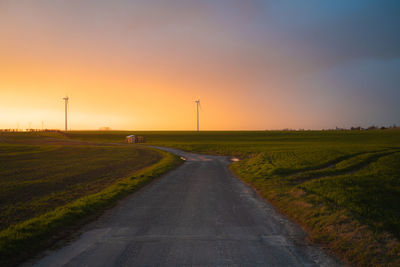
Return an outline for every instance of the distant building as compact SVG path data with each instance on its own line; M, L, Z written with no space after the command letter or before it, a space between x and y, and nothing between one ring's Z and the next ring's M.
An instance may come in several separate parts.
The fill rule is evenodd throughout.
M363 130L363 128L359 126L357 127L352 127L349 129L354 130Z
M132 135L128 135L127 137L126 135L125 141L128 143L142 143L146 142L146 141L145 137L141 136Z

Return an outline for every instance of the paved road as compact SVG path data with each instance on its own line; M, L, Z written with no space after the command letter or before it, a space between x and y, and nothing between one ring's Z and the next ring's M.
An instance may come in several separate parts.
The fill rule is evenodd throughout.
M253 190L241 182L230 173L227 167L231 162L225 157L191 154L172 149L165 149L188 159L185 164L125 199L116 207L108 211L96 221L84 227L80 235L57 250L46 252L43 258L37 260L33 265L40 266L209 266L335 266L339 264L320 249L307 243L303 231L274 210L271 206L257 196Z

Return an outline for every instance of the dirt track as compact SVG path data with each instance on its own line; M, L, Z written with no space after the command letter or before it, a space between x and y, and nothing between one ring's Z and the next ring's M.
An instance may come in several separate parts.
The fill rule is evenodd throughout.
M233 176L227 168L230 163L229 158L223 157L191 154L172 149L164 149L186 158L187 162L180 167L127 198L114 208L108 211L96 221L83 228L81 235L72 241L55 251L47 251L43 257L34 263L38 266L199 266L334 266L340 265L335 259L325 254L321 249L306 242L304 232L256 195L254 191Z

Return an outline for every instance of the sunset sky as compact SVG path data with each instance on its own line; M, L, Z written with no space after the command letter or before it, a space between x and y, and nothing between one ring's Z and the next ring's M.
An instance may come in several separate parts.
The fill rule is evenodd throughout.
M194 100L201 98L200 128L204 130L255 130L293 128L319 129L339 127L400 124L400 1L378 0L327 1L303 0L254 0L171 0L167 1L139 0L124 1L82 0L15 1L0 0L0 128L27 128L30 122L33 128L41 128L42 120L46 128L64 128L64 95L70 96L69 125L72 130L108 127L115 129L148 130L194 130L196 126L196 108Z

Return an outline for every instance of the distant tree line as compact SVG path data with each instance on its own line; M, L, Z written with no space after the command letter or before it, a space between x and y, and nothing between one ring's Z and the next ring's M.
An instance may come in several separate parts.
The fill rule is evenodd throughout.
M374 125L372 125L366 128L363 128L359 126L355 127L351 127L350 130L376 130L381 129L379 130L391 129L400 128L400 127L397 127L396 124L394 124L390 126L383 126L379 127Z
M373 125L370 126L365 128L360 126L353 126L349 128L343 128L337 127L333 129L331 128L326 129L322 129L322 131L334 131L332 130L341 131L346 131L350 130L354 131L369 130L376 130L395 129L400 129L400 127L395 124L388 126L381 126L381 127ZM302 128L298 129L284 128L285 129L281 129L281 131L313 131L310 129L306 129Z

